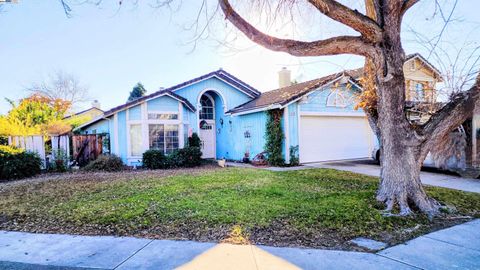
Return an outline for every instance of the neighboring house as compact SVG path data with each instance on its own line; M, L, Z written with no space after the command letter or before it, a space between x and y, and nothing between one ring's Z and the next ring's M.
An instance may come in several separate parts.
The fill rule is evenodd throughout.
M406 97L408 112L407 114L410 120L421 124L426 122L434 112L435 112L444 105L440 102L438 102L437 83L443 82L441 72L430 63L422 56L419 53L407 55L404 67L404 72L406 83Z
M75 113L68 115L63 119L68 119L74 117L84 117L90 120L94 119L102 115L103 115L104 111L102 109L101 111L101 106L97 99L92 102L92 107L88 109Z
M111 152L121 157L127 165L141 165L142 153L149 149L160 149L167 154L176 149L184 147L188 137L194 132L198 133L202 141L203 158L225 158L231 160L241 160L247 152L251 158L263 151L265 144L265 130L268 110L283 109L284 153L285 161L290 161L290 147L299 147L299 158L301 163L369 157L376 144L376 139L362 110L354 110L361 88L356 80L363 75L361 69L341 72L313 80L292 85L289 71L284 69L279 72L280 89L262 93L222 69L154 93L104 112L103 116L81 126L77 130L83 133L109 133ZM428 92L429 86L414 93L435 103L435 91ZM419 82L433 82L426 76L420 76L412 70L412 76L406 78L410 83ZM421 57L411 57L406 63L413 61L418 68L428 67L427 62Z

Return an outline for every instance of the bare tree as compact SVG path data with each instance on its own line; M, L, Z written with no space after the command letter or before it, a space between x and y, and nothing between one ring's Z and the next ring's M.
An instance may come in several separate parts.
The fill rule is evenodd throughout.
M285 52L297 56L317 56L347 54L361 55L367 59L365 68L376 92L376 107L366 107L367 115L379 139L382 152L381 167L381 181L376 200L386 203L386 211L391 212L397 204L401 215L411 214L411 203L430 216L437 214L440 206L436 201L428 197L421 184L420 177L420 170L423 162L435 143L446 136L472 114L476 102L480 95L479 85L480 75L469 91L461 92L452 97L451 101L436 113L422 126L413 125L407 120L405 108L406 94L403 66L406 57L402 45L401 35L402 19L411 7L417 4L420 0L365 0L366 15L334 0L308 0L309 4L322 14L355 30L361 35L340 36L316 41L305 41L276 38L260 31L242 17L227 0L218 0L226 19L253 41L272 50Z
M439 211L440 206L438 202L428 197L420 181L420 171L423 161L436 143L446 137L472 114L476 102L480 95L480 76L477 77L474 83L468 91L461 91L453 95L448 103L435 113L426 123L419 125L411 123L406 116L406 90L403 66L406 58L401 39L402 21L405 14L421 0L364 0L362 4L365 12L361 12L351 4L347 5L334 0L254 0L234 3L237 7L241 4L253 6L274 18L282 6L291 9L300 4L308 6L311 10L347 27L356 33L309 41L281 38L270 35L258 28L235 8L229 0L218 0L218 5L225 19L252 41L268 49L300 57L310 57L346 54L358 55L365 58L365 78L364 85L365 91L373 92L375 98L364 109L379 140L382 153L381 164L381 180L376 200L386 203L386 212L390 213L398 206L401 215L412 214L411 205L430 216L436 215ZM173 0L155 0L160 6L169 5ZM200 34L204 33L204 28L195 28ZM211 17L207 16L205 21L209 22ZM442 14L449 22L448 15ZM437 9L439 4L435 1Z
M76 108L83 103L90 101L92 99L89 95L88 87L82 85L79 81L73 74L67 73L63 71L56 71L49 76L48 80L41 82L33 83L26 88L27 91L38 94L48 97L52 99L60 99L71 102L73 108Z

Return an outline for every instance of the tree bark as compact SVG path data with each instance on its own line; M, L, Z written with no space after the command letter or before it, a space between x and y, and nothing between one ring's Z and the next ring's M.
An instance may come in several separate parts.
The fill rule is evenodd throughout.
M420 171L425 157L422 156L422 143L425 138L418 136L415 130L406 117L405 110L406 93L403 67L405 60L405 54L401 44L400 30L401 22L395 14L400 13L402 6L391 2L383 10L384 25L383 26L384 32L383 42L379 44L380 58L382 64L376 68L377 90L378 128L381 134L379 138L381 147L381 170L380 185L376 199L386 204L386 211L390 213L398 206L401 215L409 215L411 211L410 205L414 205L423 212L431 216L438 214L439 204L428 197L420 181Z

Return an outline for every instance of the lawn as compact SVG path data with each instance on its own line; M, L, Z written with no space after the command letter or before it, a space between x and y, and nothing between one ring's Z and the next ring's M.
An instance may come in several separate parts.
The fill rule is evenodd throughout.
M50 179L32 180L0 188L0 229L104 235L130 235L155 238L188 239L204 241L244 241L272 245L356 249L347 241L358 236L365 236L395 244L426 232L465 221L470 217L480 217L480 194L476 194L431 187L427 189L430 196L456 209L456 213L446 213L432 221L421 215L407 218L382 216L380 211L383 206L375 202L378 179L353 173L322 169L282 172L237 168L219 169L210 167L183 171L179 170L89 174L61 174Z

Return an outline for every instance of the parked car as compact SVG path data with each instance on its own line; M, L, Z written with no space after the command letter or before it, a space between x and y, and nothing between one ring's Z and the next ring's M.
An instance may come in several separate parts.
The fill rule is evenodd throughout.
M454 157L450 159L447 163L447 168L441 168L437 166L436 165L434 160L431 155L431 153L429 153L426 158L423 164L424 167L428 167L432 168L443 169L452 170L450 171L458 172L459 168L461 170L465 170L465 162L464 157L460 160ZM379 165L380 163L381 155L379 145L377 144L372 152L372 157ZM462 125L452 132L458 132L465 135L466 133L465 129Z

